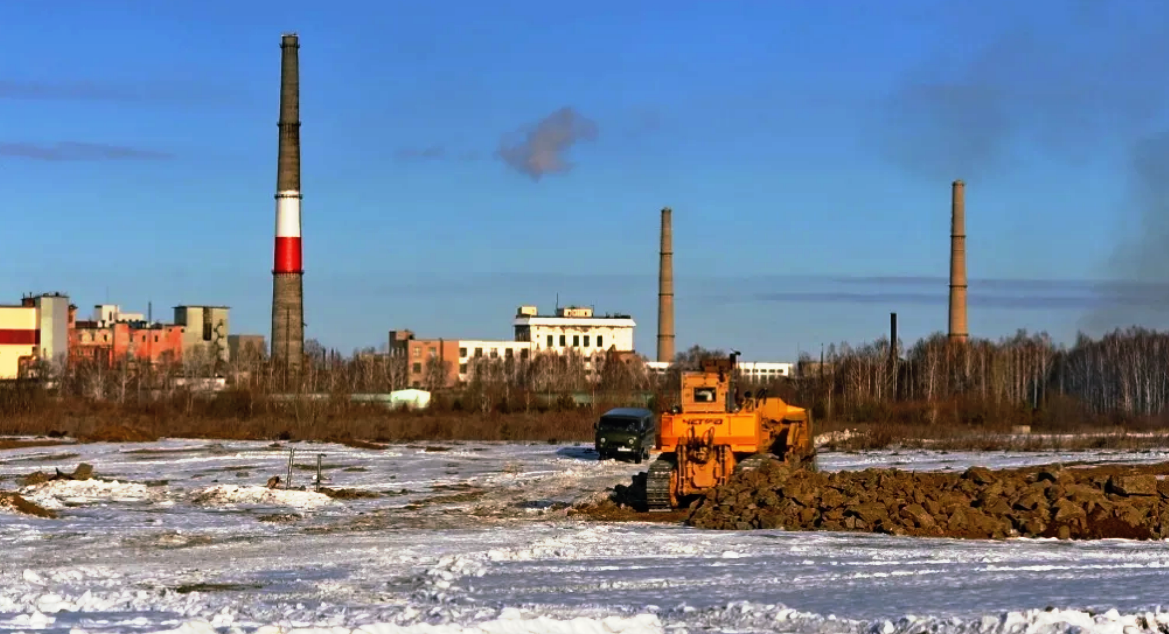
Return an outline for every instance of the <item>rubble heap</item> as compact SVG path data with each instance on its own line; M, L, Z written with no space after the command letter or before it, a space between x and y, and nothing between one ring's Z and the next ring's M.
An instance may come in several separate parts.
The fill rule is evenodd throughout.
M1169 538L1169 480L1160 480L1154 471L1057 468L999 471L974 466L963 473L915 473L882 468L855 472L817 473L773 463L739 475L694 503L687 524L701 529L772 529L876 532L899 535L967 538L1052 537L1063 539L1095 539L1110 538L1153 539Z

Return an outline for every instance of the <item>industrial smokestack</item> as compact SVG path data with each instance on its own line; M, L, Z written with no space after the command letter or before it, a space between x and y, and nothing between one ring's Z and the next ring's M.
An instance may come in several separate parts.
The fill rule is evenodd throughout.
M890 337L889 360L891 391L891 396L894 401L898 401L898 384L899 366L897 316L897 312L890 312Z
M949 314L949 341L963 344L968 338L967 313L967 291L964 200L964 184L962 180L955 180L952 184L952 215Z
M283 34L281 42L282 50L277 182L276 195L276 226L273 277L271 357L289 371L295 372L300 369L303 351L303 278L301 232L301 176L300 171L298 39L297 34Z
M895 363L898 357L898 352L897 345L898 341L897 320L897 313L893 311L890 315L890 357L892 362Z
M672 229L672 211L668 206L661 210L658 324L657 347L657 361L662 362L673 362L675 354L674 310L673 302Z

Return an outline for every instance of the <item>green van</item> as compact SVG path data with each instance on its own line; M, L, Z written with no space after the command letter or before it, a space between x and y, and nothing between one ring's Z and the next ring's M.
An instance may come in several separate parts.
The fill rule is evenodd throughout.
M639 463L649 458L650 450L655 446L657 428L655 415L651 410L642 408L615 408L606 412L594 423L595 435L595 448L601 461L609 458L628 457Z

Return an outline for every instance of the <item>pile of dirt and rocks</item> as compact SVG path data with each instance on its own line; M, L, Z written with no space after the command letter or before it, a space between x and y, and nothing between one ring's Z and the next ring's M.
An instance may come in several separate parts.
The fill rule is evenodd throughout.
M854 472L818 473L774 463L740 475L693 503L686 523L697 528L738 530L769 529L877 532L900 535L967 538L1052 537L1063 539L1094 539L1109 538L1154 539L1169 538L1169 481L1157 477L1169 473L1169 463L1137 467L1037 468L994 471L975 466L962 473L929 473L876 469Z
M53 475L38 471L18 479L21 486L30 486L52 481L67 480L83 481L93 479L94 477L94 471L92 466L86 463L80 463L72 473L61 472L60 469L56 469Z
M32 502L26 499L17 493L11 492L0 491L0 509L9 509L15 512L42 518L54 519L58 517L57 513Z

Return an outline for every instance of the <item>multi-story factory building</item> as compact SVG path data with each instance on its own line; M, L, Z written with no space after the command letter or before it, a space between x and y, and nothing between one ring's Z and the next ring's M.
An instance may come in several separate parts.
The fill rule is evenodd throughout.
M69 318L70 310L69 297L59 293L25 296L19 305L0 305L0 380L13 380L27 376L39 361L58 363L65 361L68 356Z
M180 361L182 356L183 326L154 323L140 313L122 312L119 306L110 304L96 305L91 320L76 320L75 307L70 308L69 346L71 359L94 362L107 367L116 361L129 360L154 364L166 364Z
M520 306L513 321L514 339L505 340L417 339L410 330L391 331L389 344L391 356L404 358L410 386L421 387L438 383L444 386L469 381L477 359L527 360L541 353L567 354L571 351L584 358L586 370L592 371L592 359L612 351L629 354L633 352L633 333L636 323L629 315L594 315L592 308L570 307L558 308L554 315L539 315L536 306ZM438 377L432 375L441 371L442 381Z

